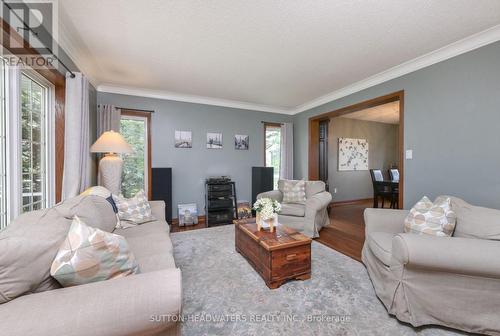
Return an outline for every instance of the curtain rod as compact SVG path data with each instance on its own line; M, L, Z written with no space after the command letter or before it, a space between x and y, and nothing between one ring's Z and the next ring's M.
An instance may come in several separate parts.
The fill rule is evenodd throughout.
M133 108L121 107L116 106L115 108L117 109L124 110L136 111L143 112L154 113L155 111L153 110L149 110Z
M12 8L5 0L2 0L3 4L10 10L10 12L14 14L20 22L24 25L24 29L27 30L34 35L37 39L56 59L70 74L70 77L73 78L76 76L74 72L60 60L58 56L54 54L54 52L41 41L38 37L38 33L36 32L27 24L24 21ZM22 36L22 37L24 41L24 37Z
M278 125L282 125L285 123L277 122L261 121L261 123L266 124L273 124Z
M142 112L155 113L155 111L153 110L149 110L133 108L121 107L115 106L116 109L124 110L135 111ZM97 106L99 107L103 105L108 105L106 104L98 104ZM111 105L113 104L108 104Z

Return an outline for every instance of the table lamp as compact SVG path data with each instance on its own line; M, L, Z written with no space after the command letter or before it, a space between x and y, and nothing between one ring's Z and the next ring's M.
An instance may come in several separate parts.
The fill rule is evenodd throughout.
M132 147L128 144L120 133L111 130L103 133L91 147L90 150L93 153L107 153L99 162L99 168L100 184L109 190L112 194L120 194L121 186L121 180L123 164L123 160L118 154L132 153L133 151Z

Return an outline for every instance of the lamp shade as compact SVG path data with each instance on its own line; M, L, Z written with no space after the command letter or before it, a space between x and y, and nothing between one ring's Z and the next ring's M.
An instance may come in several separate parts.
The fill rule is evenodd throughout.
M133 151L132 147L128 144L120 133L110 130L112 131L107 131L103 133L91 147L90 150L93 153L117 153L121 154L132 153Z

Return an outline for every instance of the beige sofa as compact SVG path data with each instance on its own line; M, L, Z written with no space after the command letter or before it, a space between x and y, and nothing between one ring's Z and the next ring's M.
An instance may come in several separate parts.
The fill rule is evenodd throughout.
M178 335L179 324L175 323L181 311L181 271L175 267L168 225L165 220L163 202L151 202L153 213L157 220L128 229L114 230L116 219L111 206L105 199L94 196L79 196L50 209L37 211L20 216L0 233L0 319L0 334L14 336L36 335L41 336L63 335L68 336L107 335ZM125 237L138 262L141 273L123 278L110 280L72 287L62 288L50 275L51 263L70 226L73 215L77 215L87 224Z
M332 199L331 193L325 191L325 183L321 181L306 181L305 186L306 200L306 204L296 204L282 203L282 210L278 217L279 223L291 227L312 238L318 237L322 227L330 223L327 208ZM266 192L257 195L257 199L264 198L269 198L277 200L281 203L283 199L283 180L278 181L278 190Z
M458 198L452 198L452 209L457 213L457 223L453 237L441 237L403 233L403 224L408 210L365 209L366 238L362 253L362 260L366 266L376 292L390 314L394 315L400 320L416 326L432 324L441 325L477 333L500 335L500 211L471 205Z

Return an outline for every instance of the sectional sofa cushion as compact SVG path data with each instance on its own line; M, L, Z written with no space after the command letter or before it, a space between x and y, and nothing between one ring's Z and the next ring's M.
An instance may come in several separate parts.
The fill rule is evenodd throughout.
M67 200L55 207L60 214L71 221L76 216L77 216L88 225L102 230L108 232L112 232L117 224L117 218L112 206L105 198L94 195L81 195Z
M152 215L151 207L143 190L141 190L133 197L128 199L120 195L113 195L113 199L118 209L118 216L120 220L119 227L124 228L152 221L155 219Z
M35 211L21 215L0 232L0 304L11 300L21 295L60 288L60 284L50 276L50 268L59 247L64 240L71 225L73 216L77 215L91 226L99 228L105 231L112 231L116 223L116 217L111 206L105 199L95 196L79 196L68 200L52 208Z
M304 204L306 200L305 181L301 180L281 180L278 185L283 195L283 203L291 203Z
M88 226L76 216L73 220L67 236L59 249L51 267L51 274L63 287L67 287L118 278L139 272L138 266L134 256L130 250L127 241L121 236Z
M408 233L409 232L419 234L427 234L437 236L452 236L456 222L456 214L451 208L451 201L449 197L438 197L433 203L425 195L410 211L405 220L404 227L404 232Z
M4 303L24 294L60 288L59 284L50 276L50 266L59 246L62 243L72 221L60 216L56 209L52 208L32 212L22 215L8 225L0 234L0 303Z
M481 207L469 204L463 200L455 197L450 197L451 199L453 209L457 215L457 223L453 236L457 237L483 239L495 240L500 241L500 210Z
M173 248L172 243L169 237L169 226L163 221L153 221L129 228L123 229L117 228L114 233L121 235L126 239L138 263L141 273L145 273L170 268L175 268L175 263L173 257Z
M4 305L0 305L0 334L4 336L128 336L159 335L166 336L181 335L180 326L174 326L181 312L182 293L181 270L174 268L147 273L143 273L118 279L93 283L87 285L64 288L37 294L20 297ZM163 317L154 319L157 315Z

